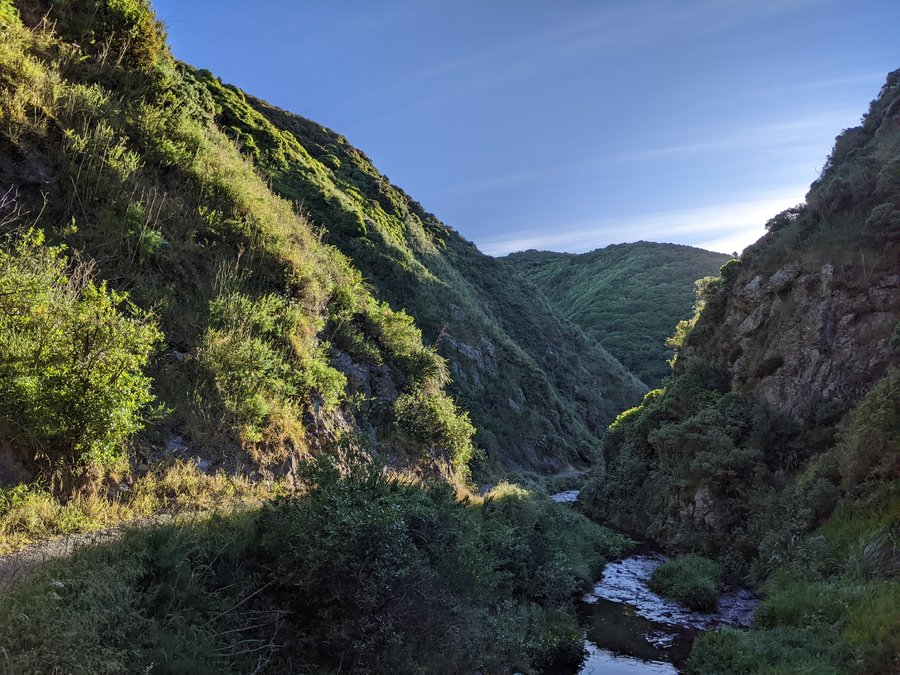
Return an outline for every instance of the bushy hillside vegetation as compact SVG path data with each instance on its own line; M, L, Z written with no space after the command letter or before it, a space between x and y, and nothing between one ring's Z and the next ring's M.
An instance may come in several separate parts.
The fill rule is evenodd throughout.
M674 325L690 317L694 299L694 282L705 277L718 275L719 269L731 256L686 246L648 242L639 242L609 246L582 254L528 251L510 254L501 260L540 289L544 296L648 386L657 387L669 370L668 362L673 351L665 345Z
M893 672L900 662L898 537L900 533L900 385L898 323L900 312L900 218L900 73L893 72L859 127L842 132L822 176L813 184L805 204L771 219L766 236L700 286L695 316L679 325L672 343L677 349L673 374L638 407L624 412L612 425L583 496L587 511L605 522L679 550L703 553L753 582L765 581L765 597L756 628L748 633L726 631L701 638L688 665L693 672Z
M484 402L482 442L494 462L548 469L586 458L616 410L643 389L618 363L542 302L529 302L506 270L429 217L399 218L402 209L418 209L343 141L335 160L314 159L297 137L268 121L280 113L174 60L146 0L0 1L0 503L0 547L4 552L47 537L134 522L70 558L46 562L0 597L0 670L14 672L383 672L534 671L549 663L578 663L583 652L573 599L629 542L543 495L503 483L483 499L473 496L469 473L475 429L460 405ZM291 116L288 121L337 144L337 136ZM360 238L346 228L356 215L373 238ZM409 241L386 236L400 226L420 229ZM470 318L442 329L447 308ZM389 218L375 201L399 199ZM371 179L387 187L369 196ZM449 389L451 375L470 385Z
M480 252L379 173L364 154L339 135L311 121L276 108L216 79L211 73L181 67L184 77L203 85L214 102L215 121L232 138L279 195L297 205L298 210L315 223L324 239L341 249L362 272L379 297L411 314L441 355L448 359L453 379L449 386L478 429L477 442L495 466L518 466L538 470L558 469L568 462L585 461L605 427L622 408L637 402L645 387L601 347L566 320L555 304L542 298L503 265Z
M302 493L251 511L227 512L156 528L135 528L117 542L85 550L73 559L47 565L0 603L0 643L4 648L3 672L164 672L168 673L327 672L386 673L532 672L550 664L576 666L582 655L581 631L572 610L572 595L602 570L605 558L621 555L629 542L563 506L510 485L500 485L479 505L459 503L446 484L434 482L424 487L388 478L378 467L357 467L344 477L332 461L321 459L301 470Z
M499 264L479 252L391 184L344 138L310 121L285 113L172 59L156 19L132 4L22 2L17 5L34 32L23 30L10 5L4 31L4 161L0 169L7 213L27 213L11 226L40 228L53 246L63 242L89 260L95 274L144 311L154 311L166 347L149 362L157 396L170 413L163 424L203 450L231 447L234 460L275 464L320 442L307 436L311 420L357 445L409 456L415 444L426 444L460 468L473 453L472 427L460 417L456 405L472 414L487 471L512 465L548 471L586 460L606 425L622 407L636 403L644 386L615 360Z
M18 3L28 29L7 2L4 10L0 48L3 244L4 362L2 370L4 448L32 470L78 474L86 465L107 469L148 417L151 398L157 399L155 423L139 440L143 455L161 447L170 430L186 438L192 449L216 462L273 469L292 456L303 457L328 443L391 456L398 465L448 474L464 471L473 451L473 427L444 390L450 375L446 364L407 315L375 298L347 258L322 240L314 224L275 193L213 120L215 107L209 92L171 58L153 14L140 2ZM380 382L376 395L335 367L339 350L344 368Z

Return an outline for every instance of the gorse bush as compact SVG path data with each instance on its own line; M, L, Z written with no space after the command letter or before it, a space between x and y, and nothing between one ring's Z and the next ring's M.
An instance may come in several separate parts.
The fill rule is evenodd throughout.
M892 368L865 399L852 411L850 423L841 434L837 453L843 488L859 488L862 483L875 483L897 476L900 471L900 369Z
M277 294L268 294L255 299L235 290L224 288L210 303L210 326L202 337L198 352L198 363L208 377L216 395L233 417L233 425L247 442L253 443L263 441L277 410L293 419L301 434L292 441L302 443L302 425L299 421L306 402L319 398L327 409L332 409L341 403L347 378L327 365L326 345L309 346L302 342L305 318L302 307Z
M151 317L141 314L128 304L128 297L92 280L90 266L83 263L68 267L61 248L45 247L41 233L30 230L0 249L0 419L5 437L22 437L47 468L70 471L80 464L107 467L123 459L128 439L143 426L153 395L145 367L161 336Z

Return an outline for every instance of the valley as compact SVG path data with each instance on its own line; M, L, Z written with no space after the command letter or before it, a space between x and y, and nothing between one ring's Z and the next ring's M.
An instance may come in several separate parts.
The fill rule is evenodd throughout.
M394 184L339 132L274 106L172 56L164 28L146 0L0 0L0 673L888 673L900 668L900 73L890 72L859 125L843 130L803 203L771 217L762 238L735 257L683 245L638 241L577 254L530 250L491 258Z

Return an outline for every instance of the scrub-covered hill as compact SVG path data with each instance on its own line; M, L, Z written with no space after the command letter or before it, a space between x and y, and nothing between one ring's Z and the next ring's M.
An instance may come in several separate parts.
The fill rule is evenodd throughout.
M665 344L677 322L690 317L694 300L694 282L706 276L717 275L720 267L731 256L682 245L645 242L609 246L582 254L530 251L514 253L500 260L536 285L552 304L608 350L612 355L650 387L657 386L669 370L667 363L673 352Z
M493 465L553 468L588 455L608 419L641 388L620 365L514 283L503 269L432 219L385 217L378 198L416 209L393 188L367 193L378 176L349 145L320 162L290 133L280 132L256 112L246 137L226 117L266 107L175 61L146 0L0 1L0 554L58 535L105 528L91 547L58 542L26 552L24 571L15 558L0 560L0 671L14 673L81 672L534 672L552 663L577 664L584 650L572 600L629 542L541 494L503 483L481 498L468 478L475 429L460 403L476 408ZM347 230L354 216L369 238Z
M449 363L453 379L449 387L479 430L475 441L487 452L490 465L547 470L586 460L606 426L620 410L638 400L645 387L614 358L567 319L559 309L501 263L485 255L421 207L374 168L364 153L351 146L345 138L311 121L279 109L220 82L209 73L181 67L184 77L202 85L214 100L214 121L229 134L279 195L295 204L318 228L324 240L336 246L354 262L379 298L408 312Z
M900 71L894 71L858 127L842 132L820 177L812 185L804 204L777 215L767 223L767 234L700 287L694 318L679 325L674 340L677 350L672 379L616 420L605 440L603 454L583 495L587 510L601 520L679 550L716 557L727 569L757 583L767 580L755 630L745 633L727 631L700 639L689 665L695 672L896 672L900 660L900 591L898 545L900 530L900 159Z
M3 229L0 337L4 463L10 473L46 473L62 480L87 481L99 471L121 468L131 441L142 455L187 448L214 465L279 470L331 443L383 455L396 464L429 474L464 472L473 451L471 424L445 391L449 369L408 315L376 298L346 256L322 241L313 222L276 194L214 122L212 97L170 57L153 15L137 3L20 3L22 20L6 2L0 58L0 177Z
M88 411L73 421L75 392L60 392L52 425L35 421L49 412L29 387L50 377L46 359L67 359L73 348L60 344L42 352L35 344L15 344L20 365L38 348L28 373L11 370L6 415L12 420L27 403L29 433L8 432L15 448L5 462L14 474L35 448L60 444L73 456L121 455L121 442L142 425L141 448L187 448L216 465L281 467L335 440L416 468L426 447L430 471L464 467L476 444L486 452L483 471L525 468L549 472L587 459L609 421L641 397L643 384L520 280L434 218L376 171L363 154L330 130L274 108L172 59L152 15L110 3L20 3L21 17L33 32L5 26L2 186L11 276L28 276L60 296L45 299L57 333L92 329L65 324L66 289L89 278L111 296L102 302L127 308L128 321L148 326L125 354L134 375L149 378L132 392L128 411ZM92 398L105 386L112 401L116 368L107 374L85 373L84 396ZM48 266L35 262L42 254L59 266L59 279L39 278ZM106 414L126 417L116 432L100 433ZM45 320L27 315L10 330ZM19 236L30 227L41 235Z

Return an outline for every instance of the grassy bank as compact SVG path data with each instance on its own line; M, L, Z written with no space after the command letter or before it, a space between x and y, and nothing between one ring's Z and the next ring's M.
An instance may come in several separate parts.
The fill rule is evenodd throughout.
M18 550L26 546L60 536L94 531L121 525L137 519L164 512L203 511L259 502L284 492L285 485L271 482L253 482L247 479L219 474L210 476L200 471L191 463L179 461L150 471L112 494L106 491L95 491L62 500L41 485L19 485L9 488L0 488L0 555Z
M720 565L703 557L689 554L677 557L662 564L653 571L648 584L652 590L676 600L690 608L701 611L714 611L717 606L722 570Z

